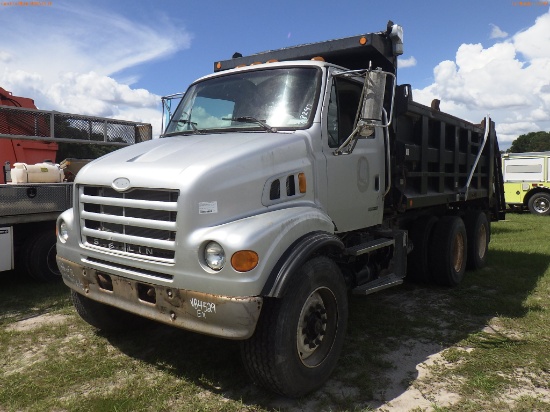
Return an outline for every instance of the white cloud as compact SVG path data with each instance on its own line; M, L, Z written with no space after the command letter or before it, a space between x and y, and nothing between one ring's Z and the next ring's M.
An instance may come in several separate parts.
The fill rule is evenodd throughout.
M411 57L404 59L399 58L399 60L398 64L400 68L403 68L416 66L417 62L417 61L414 56L411 56Z
M497 39L504 38L508 37L508 33L502 30L497 26L493 24L490 24L491 28L492 26L490 37L492 39Z
M0 50L0 62L7 63L9 63L13 58L10 53L3 51Z
M550 30L547 29L550 27L550 12L549 12L537 18L535 24L524 31L517 33L514 37L513 41L517 51L530 60L542 59L546 59L550 58Z
M17 95L33 98L39 108L73 113L122 118L139 121L154 121L155 134L160 131L160 98L146 90L129 87L139 79L134 75L126 75L123 80L116 80L117 73L140 64L165 57L190 46L191 35L163 16L147 16L147 22L132 21L109 10L90 9L76 3L66 4L59 1L38 16L30 13L25 14L25 24L18 24L16 13L25 12L19 8L11 8L0 14L0 23L4 29L0 53L0 85Z
M512 141L520 135L531 131L550 130L550 34L547 29L550 25L550 11L536 19L531 27L489 47L485 47L480 44L463 44L458 48L454 61L443 61L434 68L434 83L421 90L414 90L413 94L416 101L429 105L433 98L441 99L441 110L477 123L488 113L497 124L497 132L501 146L508 147Z

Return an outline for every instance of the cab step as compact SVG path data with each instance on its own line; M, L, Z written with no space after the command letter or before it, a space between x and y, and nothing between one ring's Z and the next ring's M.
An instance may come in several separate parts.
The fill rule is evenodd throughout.
M352 290L352 293L356 295L366 295L388 288L399 285L403 283L403 278L393 273L390 274L385 276L358 286Z
M345 249L344 252L345 255L354 256L358 256L367 253L369 253L375 250L395 245L395 239L381 238L368 242L364 243Z

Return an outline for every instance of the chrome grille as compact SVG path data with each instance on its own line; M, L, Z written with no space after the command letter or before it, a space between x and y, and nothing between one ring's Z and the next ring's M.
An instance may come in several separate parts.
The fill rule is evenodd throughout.
M179 192L175 190L135 189L120 193L109 187L93 186L79 186L79 196L81 229L83 243L103 250L122 252L141 257L159 258L165 260L174 261L175 247L177 204Z

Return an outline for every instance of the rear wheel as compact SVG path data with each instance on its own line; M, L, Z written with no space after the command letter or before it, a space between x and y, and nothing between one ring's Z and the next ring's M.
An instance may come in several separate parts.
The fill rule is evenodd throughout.
M56 243L57 239L54 230L48 230L37 234L29 246L30 258L27 264L29 275L35 280L44 282L61 280L61 275L56 262Z
M440 219L434 230L431 249L432 261L432 277L437 284L448 286L456 286L462 281L466 267L467 255L467 235L464 223L460 217L452 216L446 216Z
M413 250L408 254L407 271L410 278L415 281L422 282L428 282L430 279L430 264L429 260L431 243L430 245L433 230L438 220L436 216L424 216L415 220L412 224L409 231L410 239L413 245Z
M326 257L315 257L301 267L288 291L282 299L266 299L255 333L250 339L242 342L241 351L243 362L247 371L254 382L268 389L290 397L300 397L320 387L329 377L336 365L344 340L347 321L347 289L342 275L336 264Z
M17 249L16 262L16 270L20 273L32 279L31 273L30 264L33 258L32 251L33 245L36 237L32 235L28 235L22 243Z
M119 309L90 299L71 289L71 300L77 312L83 320L96 328L107 332L126 331L136 327L146 320L137 316Z
M529 200L528 205L529 209L532 214L539 215L550 215L550 194L542 192L534 194Z
M486 214L481 211L472 211L467 214L465 218L465 224L467 235L467 243L468 247L467 254L467 268L473 270L481 269L486 266L488 248L490 237L490 226Z

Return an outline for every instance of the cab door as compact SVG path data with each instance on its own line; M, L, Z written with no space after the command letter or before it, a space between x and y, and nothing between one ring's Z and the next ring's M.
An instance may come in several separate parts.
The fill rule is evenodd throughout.
M383 134L380 127L375 128L375 133L367 138L360 138L351 154L343 155L334 155L335 151L349 136L352 132L357 111L361 96L362 82L340 76L334 76L326 92L323 122L323 151L326 157L327 173L327 211L335 224L337 232L344 232L381 224L383 213L383 199L385 187L385 154Z

